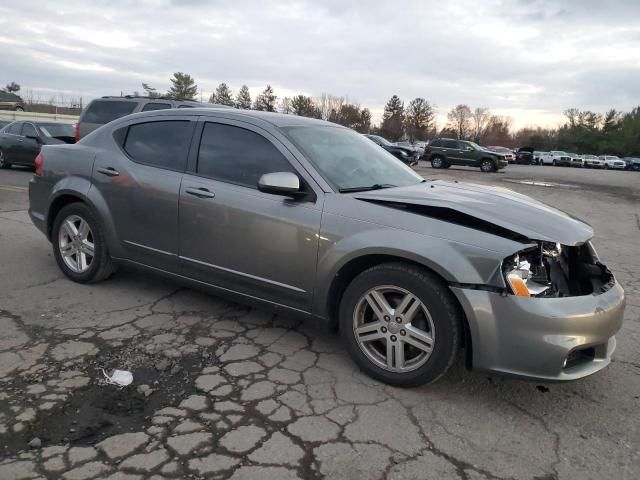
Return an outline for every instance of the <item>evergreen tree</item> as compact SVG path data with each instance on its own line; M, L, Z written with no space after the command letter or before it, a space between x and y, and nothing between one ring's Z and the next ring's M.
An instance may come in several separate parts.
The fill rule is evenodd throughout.
M427 139L434 126L435 118L435 111L433 107L428 101L423 98L418 97L410 101L406 111L405 124L406 132L410 140L422 140Z
M277 98L272 87L268 84L264 91L259 94L254 104L254 109L261 111L274 112L275 110Z
M142 88L148 97L153 98L159 97L160 95L157 91L157 89L150 86L149 84L142 82Z
M168 92L169 97L177 99L187 99L191 100L195 99L198 89L194 79L189 75L182 72L176 72L170 80L172 84Z
M216 89L209 99L209 103L213 103L221 105L234 106L234 102L231 90L229 88L226 83L222 82Z
M404 133L404 105L401 99L397 95L393 95L385 106L384 110L382 123L380 129L382 135L392 141L397 141L401 139Z
M251 98L249 90L247 86L243 85L240 89L237 96L236 101L236 107L240 109L244 109L248 110L251 109Z
M302 95L297 95L291 99L291 109L293 114L300 116L315 118L321 118L321 113L319 109L315 104L312 98L308 96Z

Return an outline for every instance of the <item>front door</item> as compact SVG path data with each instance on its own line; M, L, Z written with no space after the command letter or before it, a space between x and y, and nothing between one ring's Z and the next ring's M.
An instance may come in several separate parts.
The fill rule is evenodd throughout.
M180 193L180 258L186 275L233 292L310 312L317 258L321 211L322 195L312 189L310 180L298 165L296 161L277 139L258 127L242 122L227 120L219 122L205 121L202 126L197 158L189 172L185 174ZM309 194L299 199L261 192L257 188L258 180L264 173L288 171L298 174Z
M170 120L160 117L130 123L115 132L114 138L120 145L120 150L111 149L99 151L94 164L93 185L106 203L121 250L112 254L143 264L174 272L178 272L178 202L180 186L187 161L188 152L197 117L176 117L172 116Z

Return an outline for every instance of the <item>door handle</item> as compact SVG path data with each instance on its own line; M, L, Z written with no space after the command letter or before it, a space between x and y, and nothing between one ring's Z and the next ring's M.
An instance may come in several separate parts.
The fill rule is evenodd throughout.
M24 139L20 138L18 138L17 141L20 142L24 142Z
M97 169L98 172L108 176L119 176L119 172L112 167L110 167L104 168L102 167Z
M189 187L185 189L185 193L198 197L203 198L214 198L215 194L207 189L203 187L199 188L195 188Z

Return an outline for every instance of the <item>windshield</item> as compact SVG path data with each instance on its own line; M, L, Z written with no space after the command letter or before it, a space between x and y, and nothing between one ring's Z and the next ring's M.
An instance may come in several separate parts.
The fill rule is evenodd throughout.
M48 137L74 137L74 129L73 125L67 124L40 124L39 127L43 134Z
M424 181L421 177L403 163L368 139L352 130L336 127L312 126L314 127L289 127L283 129L292 142L301 150L318 171L336 190L381 188L395 186L406 186L416 184Z
M387 146L392 146L393 144L384 138L376 135L371 135L370 137L374 138L380 143Z

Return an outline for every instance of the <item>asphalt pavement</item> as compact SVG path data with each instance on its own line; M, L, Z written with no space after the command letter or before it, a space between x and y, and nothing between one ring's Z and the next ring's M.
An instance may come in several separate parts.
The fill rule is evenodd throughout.
M48 242L28 219L27 183L32 173L26 170L0 170L0 480L21 478L78 479L199 478L281 480L301 478L360 479L640 479L640 173L513 165L494 175L460 167L436 171L422 164L416 170L427 178L441 178L495 185L527 194L588 221L596 230L594 243L602 260L610 267L627 292L627 311L612 364L602 372L572 383L544 384L497 377L465 370L462 357L437 384L414 389L390 388L363 375L347 356L339 338L319 325L224 301L150 275L121 271L104 283L80 286L65 279L57 267ZM133 384L122 389L105 383L103 371L116 368L133 371Z

